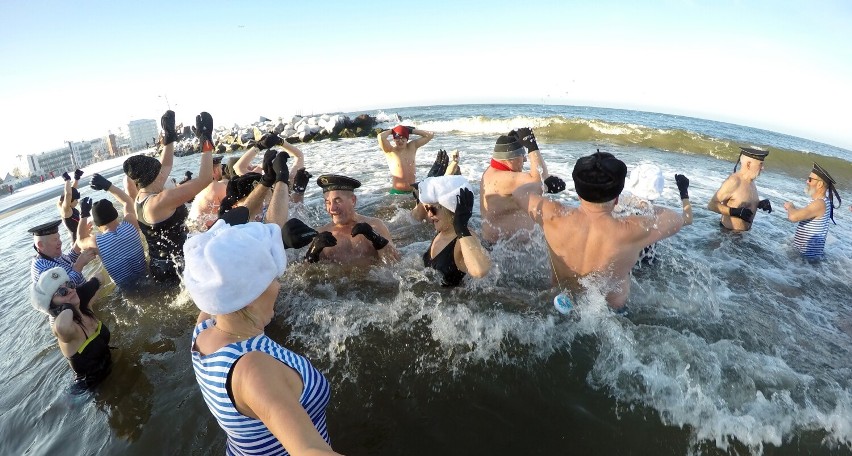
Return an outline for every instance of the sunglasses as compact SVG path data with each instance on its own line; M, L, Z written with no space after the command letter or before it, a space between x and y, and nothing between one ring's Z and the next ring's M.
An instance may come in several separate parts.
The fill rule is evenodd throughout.
M433 216L437 216L438 214L438 206L426 204L424 204L424 207L428 214L432 215Z
M76 284L73 282L70 281L66 282L64 286L59 287L55 293L54 292L54 296L58 296L62 297L67 296L70 292L70 290L72 290L76 288Z
M819 182L820 180L820 179L812 177L808 177L807 180L808 184L809 183L815 180Z

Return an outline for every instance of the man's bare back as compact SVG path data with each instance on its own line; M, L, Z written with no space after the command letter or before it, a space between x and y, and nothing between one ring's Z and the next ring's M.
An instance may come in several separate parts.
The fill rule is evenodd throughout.
M209 228L218 218L218 213L221 201L226 195L227 183L224 181L214 181L206 187L197 195L193 201L189 217L191 220L195 220L198 225L203 225Z

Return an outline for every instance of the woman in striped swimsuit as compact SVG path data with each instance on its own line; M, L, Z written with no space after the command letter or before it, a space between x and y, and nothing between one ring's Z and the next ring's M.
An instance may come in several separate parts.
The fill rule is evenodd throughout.
M329 382L307 359L287 349L264 334L264 328L271 322L280 287L278 277L285 271L286 261L281 231L288 212L286 152L272 163L278 177L267 216L272 223L251 222L232 226L220 219L207 231L189 239L184 246L185 269L184 282L187 290L201 312L192 338L191 355L196 378L206 404L227 436L226 455L336 454L330 447L325 412L330 398ZM254 191L268 191L265 186Z
M829 218L833 222L834 197L837 196L839 209L841 201L840 197L835 188L835 181L824 168L815 163L807 181L806 192L812 200L808 205L802 208L796 208L792 202L785 202L784 206L788 213L788 220L798 223L794 239L794 246L805 259L821 259L824 255L824 247L829 225Z

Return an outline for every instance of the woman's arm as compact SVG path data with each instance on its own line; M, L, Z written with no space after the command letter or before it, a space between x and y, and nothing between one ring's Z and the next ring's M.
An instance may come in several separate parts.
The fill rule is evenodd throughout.
M482 246L479 240L475 235L463 237L457 240L454 250L454 256L458 269L469 274L473 277L480 278L486 275L490 269L491 265L490 256Z
M245 175L249 172L255 168L251 164L259 150L257 147L253 146L242 155L233 166L234 172L239 176Z

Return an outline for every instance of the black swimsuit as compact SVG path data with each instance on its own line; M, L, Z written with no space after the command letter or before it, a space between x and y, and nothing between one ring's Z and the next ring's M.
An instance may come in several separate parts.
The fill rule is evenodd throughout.
M433 268L442 273L443 277L442 286L446 287L450 287L459 285L466 274L457 268L454 258L454 248L458 238L454 238L446 247L433 258L430 255L432 244L423 255L424 266Z
M63 218L63 221L65 225L70 232L72 238L72 242L76 242L77 234L77 228L79 224L80 218L80 213L76 208L72 208L72 213L71 217Z
M144 205L147 201L147 196L142 202L136 201L136 208L140 228L144 235L148 244L149 266L152 275L158 280L166 280L177 277L178 271L182 270L182 265L174 262L182 263L183 251L183 246L186 240L188 231L185 223L189 213L185 205L178 206L170 217L158 223L150 224L144 220Z
M71 367L75 373L75 384L89 388L94 386L104 379L111 371L111 355L109 346L110 336L110 332L107 326L98 320L98 328L90 337L83 328L83 331L87 338L86 340L71 357L68 358Z

